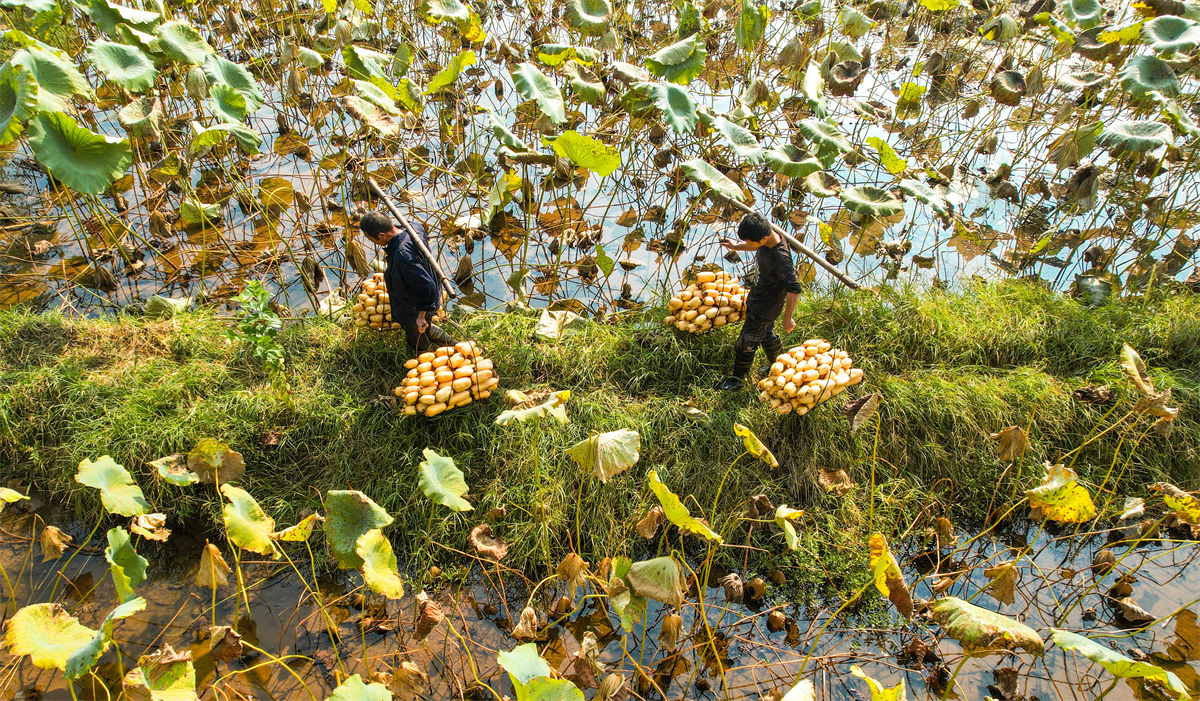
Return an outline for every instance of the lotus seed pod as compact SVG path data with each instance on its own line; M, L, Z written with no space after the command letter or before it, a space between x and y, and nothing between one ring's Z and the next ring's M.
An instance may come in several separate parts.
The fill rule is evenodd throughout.
M781 611L776 610L771 612L768 616L767 624L768 628L771 632L779 632L785 629L786 619L784 615Z
M186 75L185 82L186 95L193 100L201 100L208 97L209 87L209 82L207 76L201 68L197 66L193 66Z
M720 582L723 587L727 600L731 603L741 603L743 599L744 593L743 581L740 575L736 573L731 573L720 579Z

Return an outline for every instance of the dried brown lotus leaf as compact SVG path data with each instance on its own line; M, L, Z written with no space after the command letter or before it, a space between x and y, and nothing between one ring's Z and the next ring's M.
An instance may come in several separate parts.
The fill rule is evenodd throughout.
M985 569L984 574L991 582L988 591L991 596L1002 604L1013 604L1015 600L1015 588L1018 582L1019 574L1014 562L1005 562Z
M420 592L416 597L418 610L416 626L416 636L418 640L424 640L429 634L445 617L443 612L439 605L424 592Z
M210 657L215 661L229 663L241 657L243 649L242 642L242 636L229 626L214 626L209 629L210 637Z
M661 646L670 653L674 653L676 651L682 627L682 617L676 613L670 613L664 619L661 625L658 640Z
M574 599L578 587L586 583L586 576L589 566L580 556L574 553L569 553L557 567L557 574L560 580L567 582L568 590L571 598Z
M738 573L730 573L719 580L724 589L726 599L731 603L742 603L744 596L744 586L742 578Z
M618 701L622 695L625 679L623 675L616 672L612 672L603 678L593 698L594 701Z
M767 622L768 629L772 632L778 632L784 630L786 623L786 618L781 611L775 610L768 615Z
M818 483L827 491L842 497L856 486L856 485L844 469L838 469L836 470L821 468L818 473Z
M202 551L199 568L195 578L196 586L214 589L220 586L228 584L228 575L232 573L232 570L224 559L220 551L215 545L208 543Z
M1028 436L1025 430L1018 426L1010 426L996 433L990 434L990 438L997 442L997 458L1003 462L1011 462L1019 459L1028 448Z
M766 590L766 583L760 578L755 578L745 583L745 588L749 593L751 600L758 600L765 596Z
M391 680L388 685L390 689L400 701L410 701L423 694L428 684L428 675L413 662L409 660L404 660L393 671Z
M646 515L636 525L636 530L643 538L650 539L654 537L657 533L658 529L664 520L664 514L661 506L656 505L649 510Z
M507 554L507 545L504 540L492 538L491 525L484 523L473 528L468 537L468 541L480 556L497 561L502 560Z
M538 617L536 611L531 607L527 606L521 612L518 624L513 630L511 634L513 638L520 640L532 641L538 638L539 624Z
M54 526L48 525L43 528L39 540L43 556L43 562L59 559L62 555L65 548L69 546L73 537Z
M169 538L171 531L165 527L166 515L158 513L137 515L131 522L130 530L135 533L149 540L164 542Z

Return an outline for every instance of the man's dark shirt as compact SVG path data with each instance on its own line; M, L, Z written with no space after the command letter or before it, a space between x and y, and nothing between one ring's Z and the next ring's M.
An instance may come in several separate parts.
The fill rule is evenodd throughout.
M759 273L758 283L751 289L747 299L747 316L774 320L782 313L787 293L800 293L803 289L797 279L793 265L791 255L786 243L782 241L773 247L759 247L756 252L756 261Z
M386 288L389 295L393 319L397 321L405 317L415 317L420 310L432 314L441 307L441 288L430 265L407 231L401 226L398 234L384 246L387 268L384 274ZM422 223L411 221L412 228L421 236L423 242L428 242Z

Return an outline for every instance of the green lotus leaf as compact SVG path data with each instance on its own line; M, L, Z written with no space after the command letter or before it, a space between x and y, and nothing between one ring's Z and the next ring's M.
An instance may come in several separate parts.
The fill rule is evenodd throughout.
M853 675L865 681L868 685L870 692L871 701L906 701L907 697L905 680L902 677L899 684L891 688L886 688L879 682L873 678L868 676L856 665L852 665L850 670Z
M698 34L663 48L645 59L645 65L653 75L663 78L670 82L685 86L699 76L705 66L707 51L702 40Z
M1180 83L1171 67L1164 61L1154 56L1136 55L1129 58L1118 74L1121 86L1135 97L1140 98L1153 91L1169 97L1179 95L1181 88Z
M110 574L115 586L118 598L123 604L134 599L133 589L146 579L146 572L149 562L136 552L131 542L129 533L122 527L114 527L107 532L108 546L105 551L105 558L110 564Z
M1141 42L1141 29L1144 24L1144 20L1140 18L1136 20L1109 26L1101 31L1098 36L1101 41L1111 44L1136 44Z
M1143 26L1142 33L1143 41L1159 54L1186 53L1200 46L1200 23L1181 17L1173 15L1163 15L1146 22Z
M28 9L38 14L52 12L59 8L55 0L0 0L0 7L11 9L24 8Z
M16 656L29 655L34 666L40 669L54 669L65 670L68 659L73 652L91 641L97 632L82 625L58 603L42 603L22 607L6 624L4 643L10 653Z
M407 78L402 78L396 87L397 99L405 110L412 112L421 112L424 102L423 94L419 84ZM382 91L386 94L386 90Z
M872 186L855 186L842 191L840 196L847 209L857 213L878 218L883 218L904 212L903 203L886 190Z
M1069 22L1083 30L1087 30L1100 25L1103 21L1105 10L1098 0L1064 0L1062 7L1065 16Z
M272 534L271 538L278 541L291 542L303 542L308 540L311 536L317 524L325 521L324 517L316 512L305 517L297 523Z
M178 453L160 458L149 463L157 472L160 478L169 483L178 486L185 486L200 482L200 476L187 469L186 455ZM170 314L177 313L192 303L191 297L183 300L174 300L163 298L172 303L183 302L183 306ZM148 300L147 307L151 306Z
M1129 152L1139 153L1151 151L1172 144L1173 136L1169 126L1158 121L1121 121L1105 127L1096 142L1099 146L1108 149L1114 156Z
M758 46L764 36L771 14L766 4L759 6L755 5L751 0L740 0L740 10L738 14L738 20L735 31L735 42L738 47L744 49L752 49Z
M161 42L156 34L142 32L123 24L119 24L116 28L116 34L114 38L120 43L135 47L148 56L155 56L163 53Z
M603 82L578 59L573 59L566 63L563 70L568 79L568 83L571 90L581 101L594 105L600 105L605 99L607 91Z
M765 162L770 169L787 177L803 177L822 169L822 163L805 152L790 143L786 143L781 146L771 148L765 152Z
M1078 483L1076 472L1061 465L1052 465L1047 462L1042 482L1038 487L1025 491L1031 508L1040 509L1044 518L1060 523L1082 523L1092 519L1097 512L1087 489Z
M470 492L463 473L457 467L451 458L442 456L427 448L422 452L426 460L419 464L419 473L418 486L427 497L436 504L442 505L455 512L472 511L473 507L463 496Z
M544 416L549 416L553 418L559 423L564 425L570 423L564 406L570 398L570 391L560 391L553 394L543 403L527 409L516 410L512 409L506 410L500 413L495 420L496 425L507 426L514 422L522 422L539 419Z
M1048 12L1035 13L1032 18L1034 23L1046 27L1055 38L1060 47L1071 47L1077 50L1091 52L1091 48L1082 48L1076 37L1067 24ZM1097 39L1102 32L1102 28L1098 27L1081 33L1079 38L1081 42L1095 46L1104 44ZM1103 52L1107 52L1108 46L1104 45ZM1096 60L1100 60L1104 56L1098 56ZM1091 44L1094 40L1098 44Z
M692 0L685 0L681 6L676 38L683 39L692 36L702 31L706 31L710 28L708 22L698 7Z
M572 681L564 679L554 679L546 677L539 677L532 680L518 690L518 701L584 701L584 696L582 692Z
M843 34L854 39L860 38L872 29L876 23L852 7L847 4L839 13L838 18Z
M160 98L147 96L135 100L121 109L118 114L118 121L132 137L158 138L165 128L165 119L162 104Z
M818 120L827 118L828 112L825 94L825 81L821 74L820 65L811 60L806 67L801 86L801 91L809 107Z
M214 50L189 22L182 21L171 21L158 26L155 31L162 52L170 59L180 64L202 66L206 61L207 57L214 54Z
M549 677L551 673L550 665L538 655L536 643L528 643L519 646L508 652L500 651L497 655L497 662L509 675L514 687L518 689L538 677Z
M37 94L38 110L44 112L62 112L69 111L72 96L89 98L93 97L90 85L70 60L36 46L32 46L15 52L10 59L10 64L21 66L27 70L38 87Z
M880 162L889 173L893 175L898 175L904 173L908 167L908 161L899 157L893 148L886 142L878 137L868 137L866 141L879 154Z
M421 5L421 15L431 24L439 24L443 21L449 20L458 23L464 23L470 21L470 9L464 4L458 0L426 0Z
M206 58L202 68L210 81L210 85L214 87L218 84L226 84L243 95L247 106L247 113L251 114L264 104L266 100L255 79L244 66L216 55L212 55Z
M348 74L352 79L372 81L376 79L388 80L386 67L392 60L391 56L371 49L352 44L343 48L342 55Z
M565 14L565 19L568 25L586 36L598 36L605 33L610 26L613 9L610 0L567 0Z
M379 529L371 529L356 540L355 552L363 561L362 571L365 583L375 593L393 599L398 599L404 596L404 585L397 570L397 561L390 542Z
M121 87L132 92L143 92L150 89L153 85L158 73L152 61L137 47L97 39L89 46L88 53L90 59L104 77Z
M834 174L828 171L822 170L810 174L806 176L804 185L807 190L818 197L832 197L837 196L842 192L841 183Z
M538 47L536 54L537 59L548 66L560 66L572 59L588 66L592 65L600 56L599 52L592 48L569 45L553 44L544 44Z
M147 514L151 509L142 492L128 471L106 454L94 462L84 459L79 465L75 478L78 483L100 490L103 507L110 513L130 517Z
M393 696L386 685L379 683L364 683L359 674L354 674L343 681L332 693L328 701L392 701Z
M38 87L30 72L22 66L9 63L0 68L0 146L6 145L17 139L24 129L24 125L38 110Z
M210 87L208 105L212 111L222 122L233 123L240 123L245 121L249 107L245 95L226 83L215 83Z
M1108 76L1103 73L1091 71L1072 73L1058 78L1057 82L1060 87L1067 90L1073 90L1077 89L1090 92L1095 92L1107 86L1109 82Z
M643 596L676 607L682 606L686 588L683 569L679 562L672 556L664 556L648 560L633 563L625 577L634 595Z
M594 138L582 135L573 130L567 130L554 139L543 138L543 145L551 147L558 156L566 158L575 165L592 171L604 178L621 165L621 154L617 149Z
M368 81L356 80L351 80L359 97L373 104L389 114L394 115L401 114L392 98L374 84Z
M938 215L945 215L949 214L945 201L942 196L929 186L919 181L911 179L902 179L898 185L899 189L906 194L930 206Z
M520 94L527 100L534 100L541 112L550 118L553 123L558 124L566 121L565 101L558 87L532 63L524 62L512 70L514 85Z
M80 678L96 665L101 655L113 644L114 625L115 621L123 619L145 609L147 601L143 598L137 597L125 602L114 609L106 616L99 631L84 645L73 651L66 661L63 672L66 679L72 681Z
M651 470L648 475L649 486L659 502L668 521L675 525L683 531L714 541L719 544L723 542L723 538L704 523L692 516L680 498L676 495L658 478L657 471Z
M987 40L999 43L1006 42L1021 34L1021 25L1009 14L1005 13L991 19L980 27L979 33Z
M495 137L506 147L516 152L526 152L531 150L525 142L515 135L502 119L494 112L489 112L488 117Z
M303 66L311 70L315 70L321 68L324 64L326 57L319 52L307 47L301 46L296 46L296 58Z
M7 487L0 487L0 512L2 512L7 504L14 503L23 500L28 500L29 497Z
M641 436L637 431L621 429L616 431L594 434L589 438L574 445L566 451L585 471L591 472L605 484L610 478L624 471L637 462L640 455Z
M142 681L150 693L152 701L198 701L199 697L196 692L196 674L189 650L177 654L168 644L154 654L146 654L139 658L137 670L141 673Z
M798 125L798 131L811 143L816 147L816 156L827 169L840 154L851 152L853 148L845 136L833 125L824 121L810 118L801 121Z
M697 103L687 89L674 84L651 82L640 82L630 86L633 92L652 101L654 105L662 112L664 122L678 134L692 133L699 118Z
M955 597L943 597L927 604L934 618L952 638L958 641L967 655L984 655L994 652L1022 649L1036 656L1044 655L1044 643L1035 631L1024 624L996 613L973 605Z
M799 548L799 541L794 522L798 520L804 515L803 511L790 508L785 504L781 504L776 510L773 520L776 525L783 531L788 548L794 551Z
M1080 653L1093 662L1099 664L1116 677L1124 679L1135 678L1142 678L1157 682L1171 690L1180 701L1185 701L1190 698L1189 691L1177 675L1147 662L1136 661L1086 637L1067 631L1051 628L1051 638L1057 647L1064 650L1073 650Z
M259 153L262 140L262 135L256 130L243 124L225 123L203 128L198 122L192 122L192 138L188 153L194 154L204 148L213 146L231 135L243 150L252 155Z
M180 203L179 210L180 219L189 224L197 224L205 222L214 222L221 219L221 206L217 203L206 203L190 198L186 198Z
M741 202L745 202L745 194L739 186L713 166L702 159L695 158L681 163L680 166L687 177L695 182L707 184L710 188L724 198Z
M363 561L356 551L358 538L372 529L379 529L392 523L393 519L388 513L359 490L329 490L326 496L326 520L323 527L329 546L340 569L357 569L362 567Z
M254 498L245 490L228 483L220 485L220 491L229 501L223 508L223 518L229 540L235 545L250 552L272 556L278 558L279 554L271 538L275 527L275 521L265 513Z
M1059 168L1072 167L1090 155L1094 149L1096 140L1103 128L1103 122L1097 121L1066 132L1055 138L1049 145L1048 160Z
M736 436L742 439L743 446L746 453L761 460L770 467L774 468L779 466L778 460L761 440L750 428L739 423L735 422L733 426L733 431Z
M424 94L432 94L453 84L458 78L463 69L476 63L476 56L474 51L468 50L460 53L440 72L430 81L425 90Z
M715 130L722 137L722 141L736 153L751 164L761 164L764 159L764 150L753 133L723 116L715 116L709 117L705 115L705 122L707 126Z
M1159 107L1161 116L1170 123L1177 135L1194 137L1200 135L1200 127L1181 107L1176 100L1152 92L1148 95L1155 100Z
M162 21L162 17L159 13L137 9L102 0L90 0L87 13L94 23L105 33L111 36L116 36L116 25L123 24L143 32L153 32L156 26Z

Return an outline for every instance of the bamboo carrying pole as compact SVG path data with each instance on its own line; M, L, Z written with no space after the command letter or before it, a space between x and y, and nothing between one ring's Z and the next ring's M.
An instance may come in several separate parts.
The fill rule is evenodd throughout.
M783 240L787 242L792 249L806 256L823 268L848 287L855 290L860 288L859 284L847 276L813 250L782 230L779 226L767 220L773 231L781 236ZM746 213L754 212L750 207L738 201L722 197L728 203Z
M399 211L390 198L373 178L367 176L367 182L373 194L381 199L393 216L400 222L432 267L436 274L442 287L451 298L456 298L457 294L453 286L422 239L416 232L406 218Z

